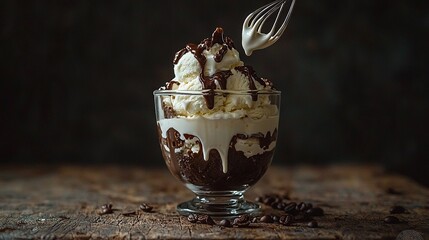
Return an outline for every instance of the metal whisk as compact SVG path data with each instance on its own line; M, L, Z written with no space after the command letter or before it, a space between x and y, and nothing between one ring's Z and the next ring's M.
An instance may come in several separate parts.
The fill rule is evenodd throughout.
M243 25L242 36L242 44L245 51L246 55L250 56L254 50L262 49L272 45L278 40L285 30L287 26L291 16L291 14L296 0L292 0L287 13L286 17L280 27L277 30L276 26L279 20L282 11L284 10L287 0L277 0L262 7L251 13L245 20ZM276 18L272 27L269 33L262 33L261 31L264 24L267 19L275 12L278 12Z

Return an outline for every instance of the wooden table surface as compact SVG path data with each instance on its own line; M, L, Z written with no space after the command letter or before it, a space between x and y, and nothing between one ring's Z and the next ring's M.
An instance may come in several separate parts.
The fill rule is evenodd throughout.
M404 177L387 173L378 167L370 166L303 167L283 168L272 166L262 180L245 194L249 200L266 193L288 193L293 200L310 202L325 209L325 216L315 218L319 224L319 228L308 228L305 223L298 223L291 226L283 226L279 224L253 223L247 228L225 228L218 226L191 223L174 211L177 203L190 199L193 195L165 169L146 169L139 167L100 166L96 167L66 166L56 167L4 167L0 171L0 239L23 238L62 239L66 238L83 239L111 238L116 239L185 239L194 238L217 239L388 239L395 239L400 233L418 237L401 239L429 239L429 190ZM383 219L390 214L389 209L394 205L401 205L407 209L407 213L395 215L402 221L398 224L385 224ZM136 210L143 201L152 205L154 209L152 213L123 214ZM98 215L100 206L110 202L115 210L112 214ZM263 211L267 212L273 210L264 206Z

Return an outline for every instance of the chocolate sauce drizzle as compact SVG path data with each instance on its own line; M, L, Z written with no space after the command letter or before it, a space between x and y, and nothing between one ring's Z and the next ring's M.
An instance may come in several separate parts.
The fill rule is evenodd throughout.
M177 84L175 85L180 85L180 83L176 81L170 80L172 81L167 82L166 85L166 89L168 90L172 90L174 85Z
M254 75L256 76L254 72L252 67L248 66L240 66L235 68L235 69L239 71L247 77L249 81L249 90L257 90L254 81L251 79L258 79L252 76ZM257 95L256 93L252 93L252 100L255 101L257 100Z
M270 130L264 137L260 138L259 139L259 144L262 149L267 150L272 142L276 141L277 139L277 129L276 127L272 134L271 135Z
M237 139L240 139L245 140L250 138L254 138L258 139L260 148L267 150L271 144L273 142L277 141L277 138L278 132L276 127L273 132L272 134L269 130L265 136L263 133L252 134L251 136L243 134L238 134L232 138L231 146L235 146L237 142Z
M177 52L174 57L173 64L177 64L184 54L191 52L199 63L201 70L199 77L203 90L210 90L203 94L208 108L213 110L214 104L214 100L216 85L216 81L222 90L226 90L227 80L232 74L231 70L217 72L211 76L204 76L204 70L207 60L203 53L204 50L209 50L215 43L222 45L222 48L215 54L214 59L217 62L221 62L228 50L234 48L234 44L231 38L225 36L222 28L218 27L213 33L211 37L205 39L198 45L191 43L187 44L186 47ZM257 77L255 71L249 66L242 66L234 68L246 75L249 81L249 86L250 90L257 90L255 85L254 80L258 81L261 85L266 86L273 85L268 80ZM257 101L257 95L256 92L252 94L252 100ZM172 84L167 84L166 88L171 90Z

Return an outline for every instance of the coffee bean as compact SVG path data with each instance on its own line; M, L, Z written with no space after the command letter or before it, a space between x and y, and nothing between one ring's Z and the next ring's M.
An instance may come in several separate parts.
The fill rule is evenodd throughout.
M288 226L294 221L294 219L293 215L287 214L288 215L284 215L280 216L279 221L279 223L283 225Z
M312 208L312 204L310 203L306 204L308 203L301 202L301 203L297 205L297 210L304 212L305 211L311 208Z
M101 206L101 209L99 213L100 215L109 214L113 213L112 204L105 204Z
M236 218L235 217L236 221L247 222L245 221L250 221L250 216L248 215L240 215L240 216Z
M151 212L153 209L153 207L145 203L141 203L143 204L140 204L139 208L144 212Z
M224 219L220 221L219 224L220 226L227 227L231 227L232 226L230 221L228 219Z
M192 223L196 223L198 220L198 215L196 214L190 214L190 216L189 214L187 218L188 220L188 221Z
M285 212L288 213L292 214L293 213L296 211L296 205L298 205L294 202L291 202L287 204L284 209Z
M267 197L263 199L263 203L267 205L269 205L273 202L274 202L275 199L272 197Z
M258 222L258 218L257 217L253 217L251 220L251 223L257 223Z
M250 221L246 221L248 222L236 222L234 225L238 227L246 227L250 225Z
M277 204L276 205L275 209L284 209L286 206L287 205L283 202L281 202Z
M113 213L114 212L110 209L101 209L100 214L100 215L109 214Z
M400 206L393 206L390 210L389 212L392 214L400 214L405 213L406 209L404 207Z
M304 205L306 204L303 202L301 202L296 205L296 209L297 211L301 211L301 209L300 208Z
M400 222L398 218L394 216L388 216L384 218L384 222L390 224L396 224Z
M312 221L310 221L307 225L308 227L313 228L317 228L318 226L318 222L314 220Z
M318 207L313 207L315 208L311 208L306 211L306 215L307 214L311 216L323 216L324 214L324 212L322 208Z
M213 225L216 223L214 221L210 216L206 215L190 214L187 219L188 219L189 222L194 223L199 223Z
M207 217L207 215L198 215L197 213L197 221L201 223L204 223L206 221Z
M204 224L214 225L215 223L214 221L210 216L206 215L197 215L197 222Z
M268 215L265 215L260 218L260 222L267 223L272 223L273 221L272 216Z
M279 221L279 217L277 215L273 215L272 218L273 222L278 222Z
M280 203L276 201L274 201L270 204L269 204L273 209L277 209L277 205Z
M250 219L248 215L242 215L238 217L233 220L233 225L240 227L245 227L249 225L250 223Z

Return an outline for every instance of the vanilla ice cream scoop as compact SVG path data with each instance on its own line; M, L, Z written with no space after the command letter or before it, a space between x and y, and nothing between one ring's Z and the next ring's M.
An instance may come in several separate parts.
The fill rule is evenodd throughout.
M204 66L204 76L211 76L217 72L222 71L230 70L237 66L242 66L244 62L240 61L240 60L238 51L234 48L230 47L227 45L222 45L216 42L211 48L203 50L202 55L206 60ZM192 79L199 76L202 71L201 65L195 56L191 51L185 53L179 52L177 56L177 62L174 66L175 79L179 82L185 81L188 79Z
M203 116L207 118L240 118L248 116L254 118L260 118L265 115L273 116L277 114L277 109L270 104L268 97L253 95L255 96L240 96L216 95L213 91L218 90L244 91L253 90L269 90L273 89L272 84L269 80L258 77L252 67L245 65L240 59L238 51L235 49L233 41L229 37L225 36L222 28L216 28L211 37L205 39L198 44L187 44L186 47L177 52L173 61L175 77L167 83L164 89L171 90L200 91L205 90L209 92L203 96L180 96L166 100L172 107L177 115L190 118Z

